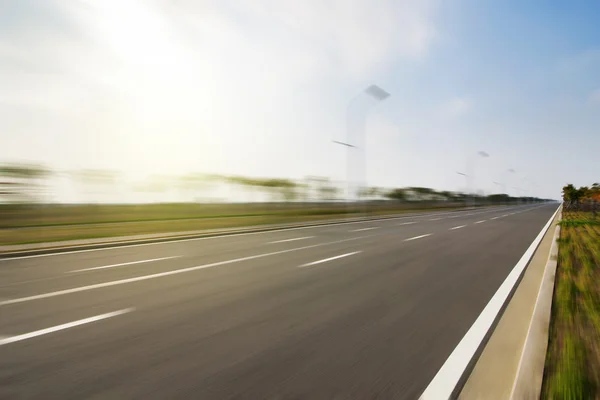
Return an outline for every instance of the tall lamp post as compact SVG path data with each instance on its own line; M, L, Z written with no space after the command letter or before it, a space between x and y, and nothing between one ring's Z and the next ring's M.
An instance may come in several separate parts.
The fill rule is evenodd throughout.
M535 182L531 182L532 190L531 196L532 198L532 202L536 203L539 202L539 198L540 200L539 196L538 198L540 186ZM534 194L534 190L535 192L537 194Z
M517 204L520 205L522 200L521 197L521 189L520 189L517 187L512 187L515 191L517 199L518 197Z
M388 98L390 94L378 86L373 84L368 87L354 97L349 103L346 110L347 136L346 142L334 141L334 143L339 144L347 148L347 177L348 185L347 202L349 210L352 193L352 149L362 149L362 164L362 175L359 180L365 187L367 186L366 161L366 145L365 128L367 112L375 105ZM365 95L372 99L376 100L376 102L359 110L354 110L354 106L358 100L364 97ZM366 216L366 201L363 208ZM355 118L356 125L352 124Z
M491 157L488 153L484 151L479 151L469 157L468 156L466 167L466 173L456 172L459 174L465 176L467 184L467 192L471 191L471 198L472 206L474 206L475 200L475 196L476 192L474 182L474 167L475 161L478 157L485 158Z
M523 190L526 194L526 196L525 203L528 204L531 202L531 194L530 190L531 182L527 177L523 177L522 179L523 183Z
M465 207L466 207L468 203L469 187L469 176L465 173L460 172L456 171L457 174L465 177L465 195L467 196L465 199Z
M508 196L506 192L506 187L505 183L502 183L495 181L492 182L499 187L502 195L506 195L507 196L506 200L506 204L508 204Z
M510 175L512 174L516 174L516 171L512 168L510 168L506 170L505 173L506 174L505 181L508 184L510 184Z

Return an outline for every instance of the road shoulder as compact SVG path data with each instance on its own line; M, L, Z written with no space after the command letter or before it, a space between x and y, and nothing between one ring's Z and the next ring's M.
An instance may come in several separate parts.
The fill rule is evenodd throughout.
M541 352L541 364L532 360L530 351L527 350L529 382L537 382L536 376L540 378L539 387L532 389L532 383L523 391L524 385L518 385L519 394L514 397L513 392L514 383L520 366L526 341L529 341L528 349L533 341L539 343L532 345L539 350L538 344L542 342L547 344L548 323L541 330L536 328L531 330L536 336L528 338L532 318L536 318L537 327L544 321L538 321L534 314L540 291L543 282L549 279L553 280L554 274L545 276L546 269L560 213L558 213L541 241L528 266L523 277L490 338L458 397L463 400L483 399L488 400L503 400L512 398L525 399L539 398L545 355L545 344ZM548 301L552 302L552 291L550 290L548 300L548 293L545 289L540 298L543 302L543 307L548 309Z

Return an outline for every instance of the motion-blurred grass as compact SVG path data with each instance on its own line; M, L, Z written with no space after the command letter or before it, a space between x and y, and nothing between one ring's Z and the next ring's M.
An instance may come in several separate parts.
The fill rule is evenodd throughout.
M542 398L555 400L600 399L600 219L591 213L577 212L565 212L563 217L559 250L558 265L553 305Z
M253 204L156 204L134 205L48 205L0 207L0 245L21 244L136 235L180 232L213 229L221 229L268 224L275 224L334 219L361 215L362 208L348 208L343 204L272 204L257 203ZM389 204L369 205L369 215L376 215L438 209L455 209L463 206L457 203L433 204Z

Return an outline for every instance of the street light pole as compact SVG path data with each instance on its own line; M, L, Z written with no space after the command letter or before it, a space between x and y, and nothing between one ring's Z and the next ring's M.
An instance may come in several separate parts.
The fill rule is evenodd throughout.
M530 200L531 195L530 194L530 181L527 177L523 177L522 179L524 188L523 191L526 192L527 199L526 197L525 202L527 204L529 204L531 199Z
M474 167L475 161L477 157L487 158L491 156L487 152L483 151L479 151L474 154L467 159L467 169L465 177L467 177L467 182L469 182L469 177L471 182L467 184L468 186L468 190L472 191L471 197L472 201L472 206L474 206L475 201L475 197L476 191L474 181Z
M351 172L351 159L350 154L351 148L356 148L356 146L343 142L334 140L333 143L339 144L348 148L347 155L347 188L346 209L347 214L350 214L351 202L350 196L351 192L351 188L352 186L350 178Z
M457 174L465 177L465 183L466 185L465 189L466 193L465 193L468 199L469 191L469 177L466 173L462 173L457 171ZM468 200L465 201L465 207L466 205Z
M515 187L512 188L516 191L515 192L518 199L517 202L518 205L522 204L521 203L521 193L520 195L521 190L519 188Z
M505 177L505 181L508 183L506 184L510 184L510 174L514 174L517 172L514 169L510 168L505 171L506 176ZM507 194L511 195L508 193L507 193Z
M505 191L504 186L504 184L496 181L495 181L492 182L496 185L499 186L500 189L503 194L504 194L503 192Z
M367 112L374 105L388 98L391 95L377 85L371 85L355 96L348 104L346 112L346 124L347 138L346 142L333 141L347 148L347 174L348 186L347 203L349 212L352 190L351 170L352 166L351 150L354 149L362 148L362 163L363 175L361 180L365 187L367 183L366 164L366 146L365 127ZM354 103L365 95L366 95L378 102L366 108L362 109L359 113L353 114L352 110ZM358 117L358 126L356 130L356 138L352 138L352 117ZM364 207L364 212L366 217L366 201ZM355 139L357 144L352 144Z
M500 189L503 195L507 195L508 196L505 192L506 192L505 184L499 182L493 181L494 184L500 187ZM508 203L508 198L507 201Z

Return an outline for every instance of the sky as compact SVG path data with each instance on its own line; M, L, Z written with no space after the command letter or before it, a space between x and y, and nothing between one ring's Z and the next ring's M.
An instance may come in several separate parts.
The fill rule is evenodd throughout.
M113 169L132 176L175 175L196 172L299 179L308 176L326 176L339 183L348 178L347 152L354 154L350 174L353 180L362 179L359 154L366 154L366 181L369 186L397 187L422 186L445 190L465 190L465 178L456 173L470 171L476 191L495 193L504 185L509 193L559 199L563 184L588 185L600 180L600 27L597 23L600 7L598 1L445 0L0 0L0 162L40 162L56 170ZM364 95L365 88L375 83L391 95L380 103ZM336 144L334 140L361 145L353 150ZM367 119L362 131L354 121ZM477 156L483 150L489 157Z

